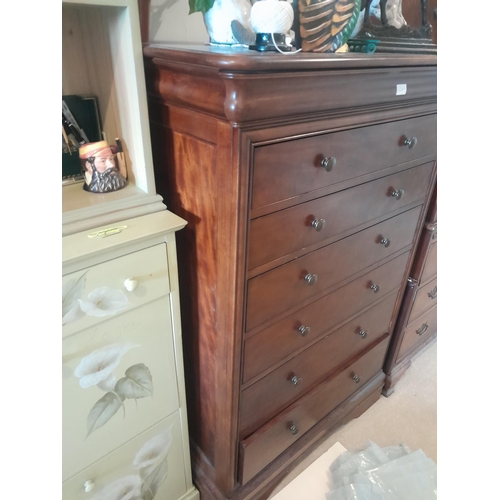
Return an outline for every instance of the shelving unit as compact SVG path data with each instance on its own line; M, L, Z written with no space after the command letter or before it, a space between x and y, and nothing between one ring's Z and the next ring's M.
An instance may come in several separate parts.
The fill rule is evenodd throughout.
M138 10L137 2L128 0L64 0L62 4L62 94L97 95L104 132L109 143L114 145L114 139L118 137L122 140L129 173L129 185L122 190L111 193L97 194L84 191L81 183L62 187L62 234L66 235L132 217L158 212L166 208L155 189L148 117Z
M128 497L168 500L199 500L199 493L192 483L185 390L176 247L176 235L187 223L167 209L155 186L137 0L64 0L62 6L62 95L97 95L105 139L110 145L120 138L127 161L129 185L119 191L96 194L83 190L83 182L62 186L62 436L63 443L62 492L64 500L107 498L125 490ZM99 358L98 374L103 375L102 353L119 353L108 365L109 386L81 382L82 367ZM106 309L107 299L92 302L95 293L110 293L121 300L120 308ZM116 417L118 405L123 412L123 418Z

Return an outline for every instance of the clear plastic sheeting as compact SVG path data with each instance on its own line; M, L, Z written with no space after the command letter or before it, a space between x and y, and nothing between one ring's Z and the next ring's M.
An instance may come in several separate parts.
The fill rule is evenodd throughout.
M365 449L351 452L347 451L338 456L329 467L332 488L326 495L326 500L437 500L437 467L433 460L427 457L421 449L413 452L404 445L381 448L372 442Z

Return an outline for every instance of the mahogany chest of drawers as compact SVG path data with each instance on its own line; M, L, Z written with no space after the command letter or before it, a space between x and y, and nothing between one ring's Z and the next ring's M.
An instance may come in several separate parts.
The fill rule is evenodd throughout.
M178 239L179 268L189 422L195 482L203 499L265 499L292 466L335 428L362 413L380 397L385 379L383 365L426 211L436 167L436 58L431 56L301 54L285 55L213 47L151 44L144 48L150 119L157 188L171 210L189 222Z
M412 267L409 275L403 300L399 311L384 368L386 375L386 381L383 391L384 395L389 396L394 390L394 386L411 364L411 359L426 347L437 336L437 184L435 184L421 233Z

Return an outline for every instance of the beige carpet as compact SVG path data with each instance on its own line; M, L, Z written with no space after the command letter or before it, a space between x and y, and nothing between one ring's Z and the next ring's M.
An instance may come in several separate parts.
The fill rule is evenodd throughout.
M359 418L353 420L336 431L287 476L274 491L270 499L337 442L341 443L348 451L364 448L369 440L382 447L403 443L413 451L420 449L437 464L437 342L435 341L413 359L410 367L396 385L394 393L388 398L383 396Z

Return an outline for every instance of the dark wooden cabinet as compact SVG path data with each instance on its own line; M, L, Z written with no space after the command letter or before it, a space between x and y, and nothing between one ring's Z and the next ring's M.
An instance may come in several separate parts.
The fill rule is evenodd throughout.
M416 355L436 337L437 333L437 184L435 184L433 190L424 225L421 232L414 260L407 282L405 294L399 311L385 365L386 381L383 391L384 395L388 396L394 392L394 386L411 364L411 359Z
M383 366L424 221L436 168L436 58L432 56L301 54L287 55L198 46L149 44L144 49L154 161L158 189L169 209L189 222L177 236L188 408L195 480L203 499L265 499L287 472L335 428L360 415L381 396L385 380Z

